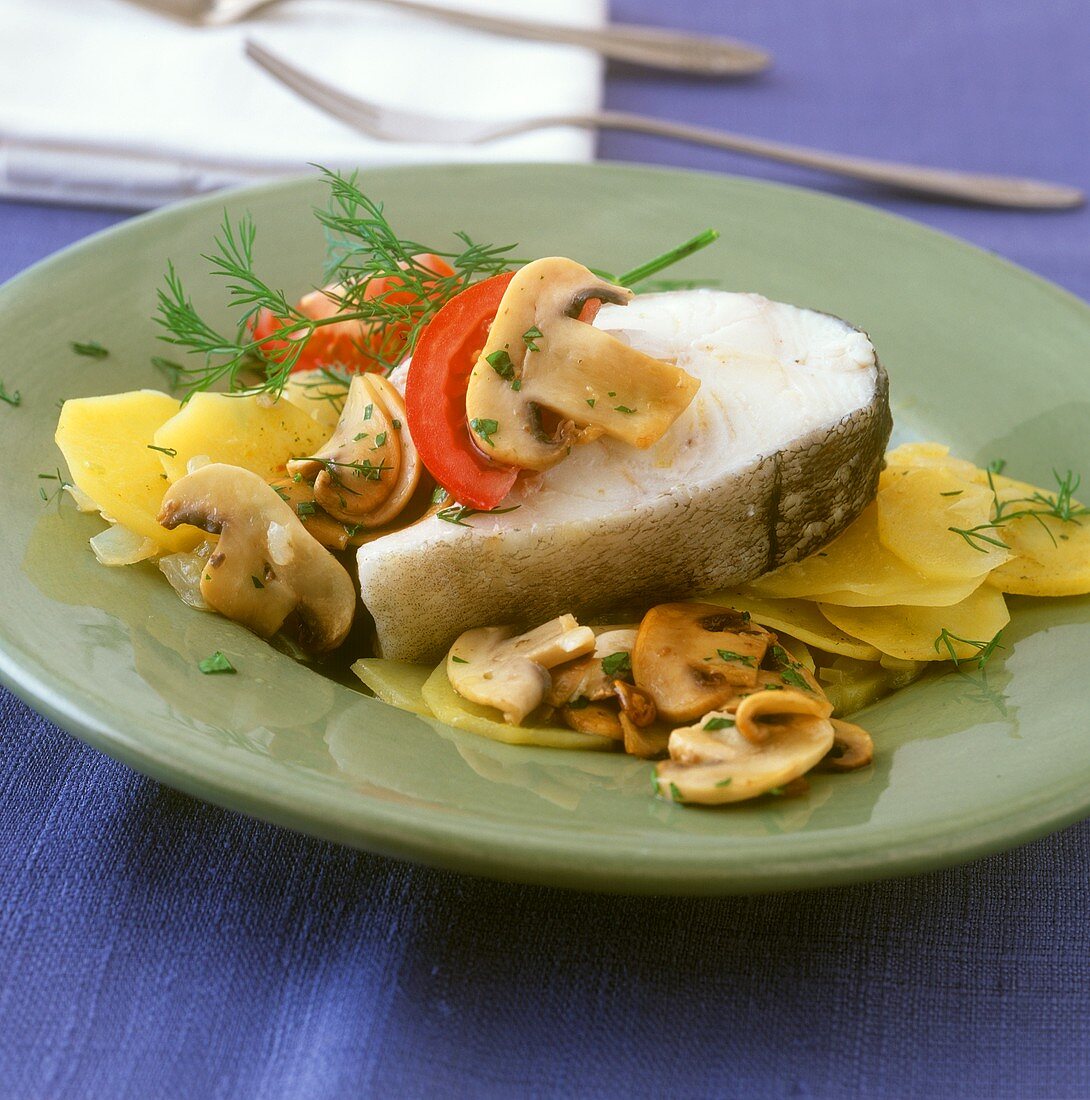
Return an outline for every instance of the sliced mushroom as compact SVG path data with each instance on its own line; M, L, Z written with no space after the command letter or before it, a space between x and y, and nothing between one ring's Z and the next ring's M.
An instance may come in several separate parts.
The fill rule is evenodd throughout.
M758 691L743 698L738 704L734 714L735 725L739 733L753 744L760 745L767 741L772 731L785 715L806 715L828 720L832 713L832 705L824 696L817 693L790 689L775 691Z
M337 648L348 634L355 613L356 597L353 583L345 568L305 530L294 510L258 475L238 467L212 463L182 478L167 491L157 520L168 530L187 523L221 536L201 577L200 592L207 605L265 637L275 634L294 612L302 624L302 642L317 653Z
M620 721L624 735L624 747L627 754L646 759L653 759L661 757L667 753L669 740L671 735L669 727L660 723L647 727L638 726L623 710L620 715Z
M672 723L691 721L712 710L723 708L745 690L758 685L759 667L774 636L740 612L711 604L675 603L656 606L647 613L640 625L633 653L634 682L649 693L661 715Z
M575 707L567 705L560 708L560 716L569 727L580 732L595 734L620 741L625 738L618 713L615 708L599 703L591 703L585 706Z
M833 725L828 719L805 713L785 713L779 721L767 723L767 735L758 745L743 735L731 716L720 710L704 716L698 724L674 730L669 739L670 760L657 766L655 780L659 795L674 801L713 804L746 800L779 788L805 774L826 755L833 743ZM788 696L786 691L776 695Z
M356 374L351 381L347 399L333 436L317 454L288 462L288 471L313 483L316 501L326 512L343 522L368 528L380 527L391 520L405 507L419 482L421 466L407 429L403 398L386 379L370 374Z
M294 511L306 530L329 550L342 551L349 545L351 528L330 516L317 504L313 485L297 475L270 482L271 487Z
M857 725L838 719L831 719L834 730L834 742L828 753L822 760L818 766L821 771L846 772L867 766L873 762L873 740L867 732Z
M593 651L596 637L589 627L580 626L572 615L563 615L524 634L516 634L515 627L487 627L473 629L462 634L447 653L446 668L450 683L458 694L471 701L500 710L506 722L518 725L543 702L551 683L549 669Z
M552 669L551 683L546 699L551 705L560 706L578 699L597 701L613 697L618 674L629 675L631 667L631 653L636 637L636 629L627 627L604 631L596 636L594 652L572 662Z
M620 703L622 712L634 726L642 729L651 726L657 719L657 710L653 700L647 692L625 681L617 681L614 685L614 691Z
M639 448L649 447L661 437L688 406L700 382L676 366L650 357L577 318L589 300L625 305L632 299L632 291L605 282L571 259L553 257L531 262L517 273L506 290L484 348L470 376L466 405L467 417L482 451L498 462L524 469L545 470L564 458L573 443L604 433Z

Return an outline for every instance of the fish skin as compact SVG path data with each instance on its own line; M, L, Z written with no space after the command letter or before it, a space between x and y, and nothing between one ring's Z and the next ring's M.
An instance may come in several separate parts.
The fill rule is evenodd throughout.
M488 531L489 517L473 517L464 528L431 519L426 537L411 527L364 547L360 554L362 597L375 622L378 648L383 657L410 662L436 661L464 629L505 622L539 623L569 611L590 615L621 604L658 602L737 585L819 549L846 527L874 497L891 426L887 374L876 357L873 399L830 426L819 428L726 477L714 491L682 487L639 512L615 513L554 525ZM593 544L601 574L588 574L575 551ZM618 567L618 552L637 539L639 552L623 556L624 569Z

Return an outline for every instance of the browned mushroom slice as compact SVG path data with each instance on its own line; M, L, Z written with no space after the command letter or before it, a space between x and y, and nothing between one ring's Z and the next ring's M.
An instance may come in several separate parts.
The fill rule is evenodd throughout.
M624 735L624 747L627 754L646 759L653 759L664 756L667 752L670 735L669 727L660 723L647 727L638 726L623 710L619 716Z
M873 762L873 741L869 734L857 725L837 719L832 719L834 734L833 746L817 767L822 771L846 772L865 767Z
M545 699L556 707L578 699L597 701L613 697L616 680L629 676L631 672L631 653L636 637L636 628L620 627L596 633L594 652L575 661L551 670L551 685Z
M304 629L303 643L318 653L336 648L346 638L354 616L356 597L352 580L341 564L304 529L295 511L259 476L242 468L211 463L180 479L167 491L157 520L169 530L185 522L220 536L201 577L200 592L207 605L265 637L276 633L292 613L298 615Z
M329 515L351 524L363 522L384 505L393 492L400 472L402 458L399 432L393 426L376 379L368 375L358 374L352 378L347 399L336 430L325 446L314 455L288 462L288 471L314 484L315 499Z
M827 719L832 715L832 704L821 694L793 689L785 689L781 691L759 691L747 696L740 701L734 713L734 723L739 733L754 745L760 745L768 739L774 727L787 716L801 715Z
M330 516L318 506L315 500L314 487L300 476L297 480L293 477L274 480L269 483L279 496L293 509L306 530L326 548L335 551L344 551L349 544L351 528Z
M758 685L758 669L774 636L739 612L714 605L695 603L674 603L653 607L642 620L633 653L634 682L651 696L660 715L673 723L691 721L734 700L739 694Z
M594 734L620 741L625 739L617 709L598 702L579 707L568 705L561 707L559 713L564 722L571 728L579 732Z
M586 302L593 299L624 305L632 299L632 291L607 283L571 259L552 257L532 262L518 271L505 292L485 346L471 374L466 399L467 418L483 452L502 464L543 471L563 459L573 443L607 434L636 447L649 447L662 436L691 402L700 382L676 366L653 358L577 318Z

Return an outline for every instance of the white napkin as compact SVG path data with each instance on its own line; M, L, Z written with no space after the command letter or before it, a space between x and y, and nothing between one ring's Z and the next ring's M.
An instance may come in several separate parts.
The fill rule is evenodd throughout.
M223 186L301 171L310 162L341 169L433 161L587 160L593 158L593 135L560 128L481 146L434 146L376 142L359 134L294 96L244 57L241 44L247 35L352 94L454 117L500 117L594 110L601 104L601 59L584 50L502 38L456 28L356 0L293 0L233 28L193 28L123 0L0 0L0 195L125 207L149 207ZM534 18L594 26L606 21L606 0L538 0L526 9ZM522 10L508 0L440 0L445 4L498 13Z

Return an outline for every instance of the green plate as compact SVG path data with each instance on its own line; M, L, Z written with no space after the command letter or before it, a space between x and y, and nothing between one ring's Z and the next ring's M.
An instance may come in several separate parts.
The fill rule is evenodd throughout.
M0 573L0 675L22 697L75 735L137 769L201 798L350 845L470 872L587 889L709 894L816 886L921 871L1017 844L1073 821L1090 811L1090 732L1085 715L1085 655L1090 652L1090 600L1016 600L1003 652L983 677L952 673L928 679L871 708L862 719L879 746L874 767L852 775L818 777L809 796L712 810L683 808L650 798L650 765L624 756L502 746L393 709L294 663L230 622L184 608L153 566L109 570L96 564L86 542L102 525L65 502L41 505L37 477L61 461L52 439L59 399L163 384L148 360L162 350L150 319L166 257L173 257L206 301L215 302L193 259L215 231L225 199L217 197L142 217L63 252L0 288L1 377L24 394L21 409L0 408ZM899 434L948 441L966 458L1005 457L1016 476L1048 483L1051 468L1083 467L1090 430L1090 309L1053 286L962 243L867 208L813 193L737 179L617 166L493 166L375 170L364 181L408 234L429 242L461 227L483 240L521 242L520 255L570 254L596 266L621 270L710 225L724 238L675 273L830 311L869 330L889 370ZM305 179L234 193L226 205L256 216L260 262L274 284L301 294L319 277L323 238L308 209L325 198L321 184ZM196 662L218 648L230 655L238 676L202 677ZM95 338L111 350L103 360L76 357L67 344Z

